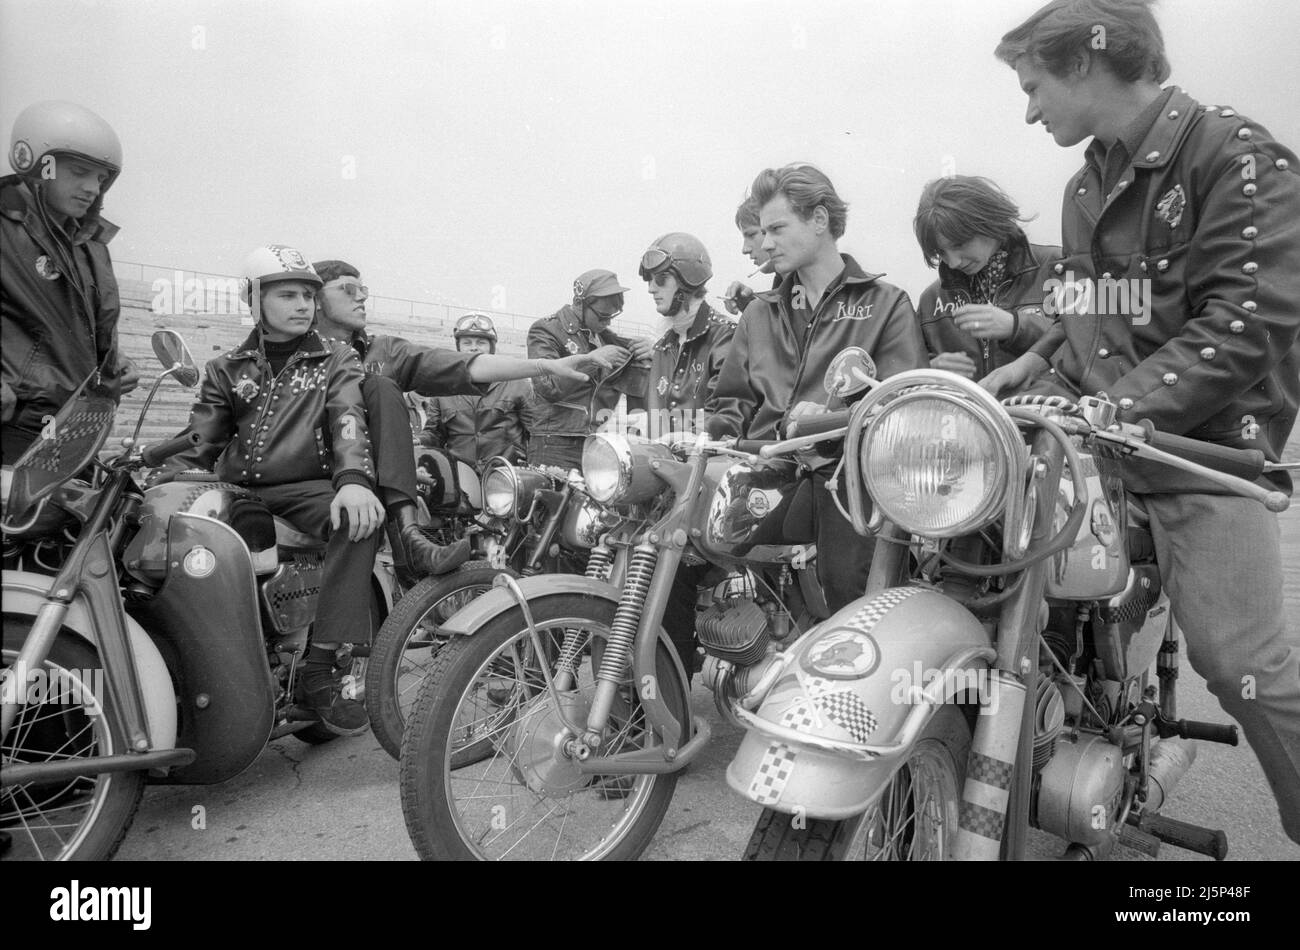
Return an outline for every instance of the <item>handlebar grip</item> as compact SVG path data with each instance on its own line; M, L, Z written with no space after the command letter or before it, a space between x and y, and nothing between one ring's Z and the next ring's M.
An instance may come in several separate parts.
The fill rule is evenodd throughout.
M750 454L758 454L761 449L766 446L776 444L776 440L763 440L741 439L736 442L735 449L740 452Z
M1253 482L1262 475L1267 459L1262 451L1251 449L1238 449L1160 432L1156 430L1149 420L1142 420L1140 424L1146 433L1146 441L1151 447L1206 467Z
M147 446L141 452L141 459L148 468L156 467L169 458L200 443L201 437L197 431L177 436L163 442Z
M1178 735L1184 738L1201 740L1234 746L1238 746L1238 728L1234 725L1225 725L1189 720L1177 720Z
M790 437L798 437L811 436L848 426L853 409L843 409L812 416L804 416L794 421L793 427L794 431L789 433ZM787 431L792 427L787 426Z

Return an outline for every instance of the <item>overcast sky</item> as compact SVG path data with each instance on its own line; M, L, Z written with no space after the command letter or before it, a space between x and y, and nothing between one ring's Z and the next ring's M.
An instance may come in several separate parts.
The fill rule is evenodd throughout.
M992 177L1037 219L1027 228L1037 242L1058 243L1061 191L1083 149L1060 150L1040 126L1028 127L1014 73L991 56L999 37L1040 6L1039 0L735 0L627 2L320 0L0 0L0 126L6 141L16 113L33 100L56 98L82 102L109 120L124 142L125 170L108 197L105 214L123 228L111 247L115 259L230 274L257 243L293 243L313 259L336 256L357 263L374 293L543 315L566 303L574 276L589 267L609 267L631 288L627 312L646 320L653 312L635 269L641 251L663 231L686 230L702 238L714 256L714 292L750 271L733 224L734 209L758 170L793 161L812 161L828 173L851 208L842 248L916 297L930 280L910 228L922 184L948 170ZM1159 9L1176 83L1205 103L1233 106L1300 149L1300 4L1295 0L1166 0Z

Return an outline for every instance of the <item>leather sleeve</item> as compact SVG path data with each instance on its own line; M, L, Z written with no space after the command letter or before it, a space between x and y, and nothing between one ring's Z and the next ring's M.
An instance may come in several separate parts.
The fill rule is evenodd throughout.
M761 315L752 319L761 319L767 312L766 304L756 300L747 309L734 334L729 351L722 366L713 393L706 406L706 411L709 417L709 432L715 438L726 436L743 436L756 413L761 398L750 384L749 325L750 315L756 313Z
M590 383L554 377L547 374L533 379L534 390L541 399L548 402L570 401L579 396ZM556 337L543 324L535 323L529 330L527 336L527 348L529 359L558 359L571 355L564 351Z
M362 473L373 488L374 481L374 467L361 387L364 371L357 353L350 348L340 348L331 355L328 364L326 406L326 420L330 430L333 455L333 476L335 480L344 472L356 471Z
M423 396L459 395L482 395L485 390L469 376L469 366L477 355L421 345L396 337L381 337L369 356L382 362L382 375L394 379L403 391L413 391Z
M172 480L176 474L191 469L213 470L218 457L236 435L236 422L233 410L233 394L227 386L228 378L218 370L221 361L213 358L206 365L198 399L193 405L185 432L198 432L201 440L199 444L172 457L163 464L150 479L150 484L159 484Z

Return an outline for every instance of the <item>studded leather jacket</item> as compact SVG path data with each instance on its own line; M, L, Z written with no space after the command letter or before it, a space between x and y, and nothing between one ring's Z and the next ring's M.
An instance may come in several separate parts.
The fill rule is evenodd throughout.
M1057 383L1073 393L1106 393L1120 405L1123 421L1149 419L1162 431L1233 447L1259 449L1276 461L1294 426L1300 394L1300 171L1295 153L1275 141L1265 128L1230 109L1201 105L1175 86L1166 92L1121 140L1131 141L1128 163L1105 190L1106 153L1096 141L1088 148L1085 165L1066 189L1063 216L1063 260L1053 268L1064 288L1063 309L1079 297L1078 285L1091 286L1095 306L1066 312L1032 349L1049 361ZM1187 484L1189 477L1162 466L1134 487L1143 491L1205 490L1204 483ZM1290 478L1279 473L1272 481L1289 490Z
M646 405L651 421L651 437L670 431L697 431L698 419L716 388L719 375L730 348L737 327L731 320L711 309L707 303L702 303L683 341L675 329L669 329L654 346L646 396Z
M918 303L918 315L928 351L932 357L942 353L963 352L975 363L977 380L1023 354L1040 338L1054 321L1045 308L1046 282L1053 277L1053 267L1061 258L1060 247L1029 244L1021 232L1008 242L1005 278L993 293L991 304L1011 313L1014 319L1013 334L1005 340L981 340L959 329L953 319L956 308L973 300L970 278L939 263L939 278L923 292Z
M629 396L630 408L639 408L646 391L647 365L630 362L609 371L593 371L591 381L583 382L544 376L534 380L534 389L540 401L545 404L533 429L533 434L561 436L585 436L611 414L623 392ZM591 352L603 345L610 344L626 346L628 341L608 330L598 335L584 328L572 306L567 305L550 317L534 322L527 333L527 349L529 358L561 358L576 354Z
M787 413L801 402L827 403L824 375L836 353L849 346L863 347L876 363L879 378L929 365L917 318L906 292L878 279L883 275L865 273L851 256L842 254L845 268L823 294L803 335L797 334L791 309L797 274L788 275L776 289L758 294L742 316L708 410L711 435L738 435L752 439L782 438Z
M273 376L262 346L259 328L236 349L208 361L198 401L193 406L186 431L199 432L202 441L195 449L173 458L157 481L186 468L213 470L224 481L251 487L328 479L337 487L345 481L362 481L373 488L374 468L361 390L364 373L357 352L346 344L327 344L312 330L278 375Z

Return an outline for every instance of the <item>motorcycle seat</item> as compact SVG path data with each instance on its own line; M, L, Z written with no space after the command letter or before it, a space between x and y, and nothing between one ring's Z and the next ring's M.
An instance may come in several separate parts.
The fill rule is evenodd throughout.
M296 554L321 554L326 550L326 543L310 535L299 531L286 521L278 517L274 517L276 542L281 553Z

